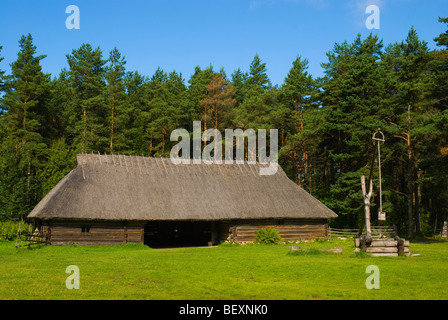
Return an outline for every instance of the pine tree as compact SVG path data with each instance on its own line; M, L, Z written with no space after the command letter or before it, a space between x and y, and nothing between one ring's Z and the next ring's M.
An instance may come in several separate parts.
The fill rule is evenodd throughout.
M435 106L439 108L442 111L448 109L448 28L446 31L434 39L438 47L442 48L438 50L433 50L434 58L432 62L430 67L433 72L435 77L433 85L434 91L433 97ZM439 18L439 22L445 23L448 27L448 18Z
M146 123L144 115L147 107L147 103L145 99L145 93L148 79L136 71L134 72L129 72L125 77L126 99L125 103L127 107L127 122L124 128L124 134L127 138L127 147L129 152L139 155L148 155L149 151L145 144L147 123Z
M386 82L387 78L385 69L381 67L380 63L382 56L382 43L377 36L369 35L364 41L359 34L352 44L345 42L341 44L336 44L333 50L327 53L328 59L327 63L322 64L325 70L325 77L321 81L323 91L322 95L323 113L324 120L320 129L322 137L322 144L325 148L324 156L329 164L326 176L331 186L328 205L338 212L342 212L341 223L355 227L362 207L361 198L352 196L360 194L360 177L370 165L375 156L375 147L372 141L372 135L379 127L384 131L388 130L388 94Z
M256 130L262 128L266 128L270 121L271 104L272 100L272 93L275 91L269 91L272 87L269 79L267 75L266 63L262 63L257 53L250 65L248 76L244 82L245 94L245 98L238 107L234 109L233 122L236 127L243 129L252 129Z
M232 85L226 81L224 77L219 75L215 75L207 86L206 97L199 102L203 110L204 131L212 127L220 131L224 130L225 128L224 114L228 112L236 102L234 98L234 91ZM207 124L207 120L209 120L208 127Z
M190 132L192 131L192 121L197 121L201 120L202 116L200 101L204 99L206 95L207 90L207 86L216 74L211 65L203 70L198 66L196 66L194 72L191 76L188 82L190 84L188 88L187 96L187 100L185 113L187 113L191 122L186 124L185 128Z
M176 96L176 92L182 95L184 90L182 84L182 78L175 72L168 74L159 67L149 82L146 91L146 98L148 102L148 111L144 114L149 124L146 130L149 140L149 149L151 154L160 155L166 155L169 153L170 139L170 132L178 127L182 109L177 104L183 100Z
M232 73L231 78L231 82L235 92L236 106L238 106L243 102L245 97L246 97L246 90L245 86L246 80L248 76L246 72L242 72L240 68L238 68Z
M401 140L406 147L406 160L407 165L406 176L402 178L407 181L408 233L409 237L413 237L415 229L419 232L419 203L418 186L416 183L418 172L417 168L420 154L419 150L419 146L423 140L417 133L422 127L419 128L418 121L430 108L431 103L429 90L432 80L428 72L431 56L426 42L419 40L417 33L414 28L411 28L405 41L389 46L386 51L388 56L386 61L391 67L394 72L393 76L395 81L395 93L391 100L395 107L394 113L397 115L393 133L395 138Z
M123 133L124 128L123 127L126 122L127 115L125 101L125 87L124 82L126 61L116 47L109 54L108 64L105 69L105 76L107 84L106 89L107 94L106 98L106 102L109 108L109 114L108 119L110 131L109 138L109 152L112 153L115 151L123 151L126 147L126 142Z
M67 55L67 60L70 68L68 72L68 78L74 94L72 98L74 108L71 112L70 124L77 152L103 152L107 150L110 145L109 132L105 119L107 118L108 110L105 99L105 65L106 61L102 59L102 53L99 47L94 50L90 44L82 44L80 48L72 51L72 55Z
M42 198L67 174L75 167L76 161L76 156L74 153L66 143L64 138L60 138L62 139L55 140L51 147L45 160L45 164L39 174L39 178L42 188L40 197Z
M272 85L269 79L267 74L266 63L262 63L262 62L258 54L256 54L253 60L250 65L249 74L246 80L247 85L250 86L258 87L264 90L268 90Z
M0 92L2 92L4 87L4 73L6 72L0 69ZM4 57L0 56L0 64L4 59ZM4 47L0 46L0 55L1 53L1 52L3 48ZM0 110L0 116L2 113L1 108Z
M2 163L0 167L1 180L0 185L3 201L2 205L4 209L2 213L13 219L17 219L29 213L30 209L37 203L40 193L40 186L37 176L42 163L42 159L46 152L47 148L41 133L46 129L41 125L48 113L44 102L44 98L49 89L49 75L43 73L39 62L46 57L44 55L36 56L36 48L33 44L32 37L29 33L27 36L22 36L19 42L19 50L16 61L12 65L12 73L5 83L6 93L2 98L0 108L6 111L2 120L5 131L1 147Z
M187 96L187 88L184 80L181 73L178 73L174 70L168 74L168 77L166 82L166 86L168 93L168 98L169 104L173 107L175 111L173 115L173 123L175 127L182 127L183 123L189 122L191 126L191 121L184 112L186 108L187 102L186 98Z
M415 121L414 133L418 141L419 156L417 166L415 194L414 203L419 206L415 213L416 231L419 231L418 226L426 234L432 234L435 229L442 227L442 222L448 218L448 208L446 200L448 196L448 107L447 99L448 94L448 30L434 39L439 49L430 52L429 71L427 75L430 79L428 87L431 92L427 104L422 113ZM439 22L448 24L448 18L439 18Z
M282 131L281 136L283 149L282 154L288 158L293 172L294 178L300 186L306 181L310 182L311 172L311 163L308 150L311 148L306 141L304 129L305 129L305 112L318 107L314 102L317 96L317 88L316 83L309 73L306 71L308 67L308 60L297 57L293 63L293 65L288 74L281 89L282 95L282 101L286 108L283 112L283 116L280 117L283 121L279 124ZM284 131L291 133L284 139ZM308 190L311 190L311 184L308 182Z

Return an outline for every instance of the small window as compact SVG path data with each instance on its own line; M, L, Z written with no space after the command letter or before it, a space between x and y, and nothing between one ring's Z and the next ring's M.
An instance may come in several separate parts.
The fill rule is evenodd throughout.
M278 220L278 223L276 224L280 225L284 225L284 220Z
M90 231L90 227L88 226L82 226L81 228L81 232L84 233L89 233Z

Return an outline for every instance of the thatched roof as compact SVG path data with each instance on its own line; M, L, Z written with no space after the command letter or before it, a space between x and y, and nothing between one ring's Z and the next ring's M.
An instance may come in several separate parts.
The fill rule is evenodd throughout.
M280 167L275 175L259 175L260 164L204 164L184 164L174 165L169 158L155 158L135 156L111 155L95 155L78 155L77 159L78 165L51 190L29 214L27 218L50 219L112 220L215 220L285 218L323 219L336 218L336 214L289 179Z

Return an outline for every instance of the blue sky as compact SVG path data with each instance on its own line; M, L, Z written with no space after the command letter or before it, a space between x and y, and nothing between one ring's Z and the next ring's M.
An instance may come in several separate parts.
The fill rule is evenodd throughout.
M439 16L448 17L448 0L220 0L158 1L136 0L119 1L111 0L0 0L0 45L4 47L1 53L5 59L0 65L0 69L10 71L9 65L15 60L21 35L31 33L39 54L46 54L48 58L42 59L43 70L57 77L62 68L68 67L66 55L83 43L88 43L101 48L105 57L116 46L126 58L128 71L138 70L142 74L151 76L159 66L166 71L177 70L188 81L196 65L204 68L211 64L216 71L223 67L228 76L238 67L246 71L256 52L266 65L272 84L282 84L295 58L299 55L309 60L309 72L315 77L322 76L321 63L326 61L326 53L332 49L335 42L352 41L359 32L364 36L372 32L378 34L385 44L399 42L405 39L410 28L414 26L420 38L428 42L430 48L435 48L433 38L445 31L446 25L437 22ZM369 4L377 5L380 10L380 30L368 30L364 24L369 15L364 12ZM67 29L65 23L68 15L65 10L68 5L77 5L80 11L80 30Z

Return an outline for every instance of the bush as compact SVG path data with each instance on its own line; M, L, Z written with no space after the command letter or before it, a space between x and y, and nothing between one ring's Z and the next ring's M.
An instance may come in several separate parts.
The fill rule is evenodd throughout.
M269 244L277 244L282 241L278 231L276 229L268 228L263 228L265 229L261 229L256 232L256 240L258 243Z
M17 237L19 222L11 221L3 221L5 222L0 222L0 241L6 241L15 240ZM22 229L23 233L28 232L29 228L29 224L25 223L22 225Z

